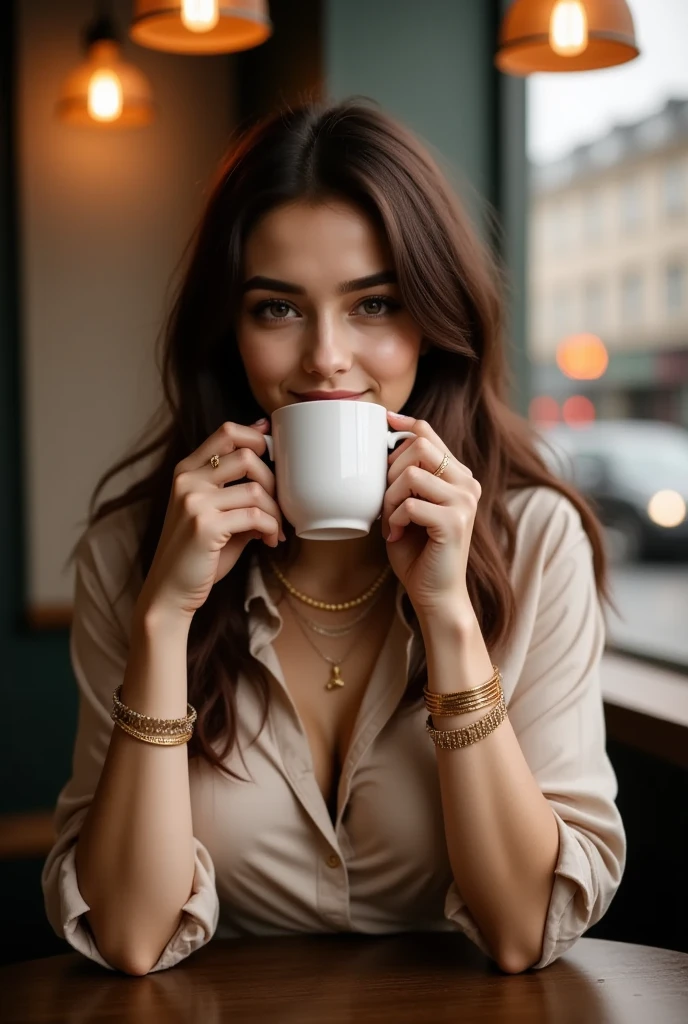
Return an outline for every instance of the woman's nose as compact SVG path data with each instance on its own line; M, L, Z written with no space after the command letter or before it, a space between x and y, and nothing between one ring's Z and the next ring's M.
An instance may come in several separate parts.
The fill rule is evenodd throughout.
M308 373L317 374L326 379L331 377L337 373L348 370L351 365L351 352L346 340L345 332L342 326L334 324L331 320L322 320L314 325L307 342L307 346L303 359L303 368Z

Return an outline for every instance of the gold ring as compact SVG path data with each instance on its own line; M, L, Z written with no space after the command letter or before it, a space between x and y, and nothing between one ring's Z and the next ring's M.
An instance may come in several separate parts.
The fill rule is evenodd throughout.
M437 477L441 477L450 461L450 457L448 453L445 453L440 465L433 475Z
M220 463L220 459L217 454L213 454L209 459L210 465L214 468L218 468Z

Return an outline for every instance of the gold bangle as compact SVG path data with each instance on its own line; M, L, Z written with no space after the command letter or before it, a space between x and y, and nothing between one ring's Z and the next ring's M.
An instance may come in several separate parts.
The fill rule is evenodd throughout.
M501 675L497 666L493 666L493 674L490 679L481 685L470 689L449 693L439 693L430 691L426 685L422 691L427 709L432 714L448 714L461 713L455 709L476 710L480 707L486 705L479 703L488 696L491 701L497 698L501 690Z
M118 727L130 735L145 742L157 745L180 745L188 742L191 737L193 730L189 729L184 733L176 735L166 735L146 733L135 729L113 715L113 719Z
M439 730L432 728L432 715L429 715L426 724L426 730L430 735L435 745L443 749L458 749L470 745L487 736L496 729L507 716L507 710L503 695L499 702L489 713L472 725L457 730Z
M182 726L187 727L194 724L197 718L197 711L187 702L187 715L181 718L173 719L160 719L138 713L123 703L120 699L120 694L123 684L120 684L113 693L113 708L121 715L140 723L139 728L151 730L155 727L164 727L173 728Z
M465 699L458 698L437 704L431 701L426 701L427 710L434 716L447 716L468 713L493 705L503 694L501 684L497 682L479 698L469 697Z

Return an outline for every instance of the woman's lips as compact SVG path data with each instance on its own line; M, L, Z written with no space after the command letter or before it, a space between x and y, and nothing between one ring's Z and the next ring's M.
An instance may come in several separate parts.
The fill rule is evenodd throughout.
M340 400L347 399L354 400L359 398L366 392L332 391L330 392L318 391L303 393L295 393L298 398L303 401L334 400Z

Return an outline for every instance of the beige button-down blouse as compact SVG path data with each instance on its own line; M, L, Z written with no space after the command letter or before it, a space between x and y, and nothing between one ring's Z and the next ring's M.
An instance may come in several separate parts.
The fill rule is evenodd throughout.
M402 612L400 583L395 616L367 687L340 779L334 824L315 778L307 738L285 683L272 643L282 624L254 559L246 596L251 653L270 670L270 715L258 741L248 747L260 724L260 705L249 684L240 679L238 689L239 737L252 781L232 781L197 760L189 763L196 861L193 888L178 928L152 970L172 966L214 937L346 931L374 934L413 930L462 930L487 953L486 943L453 880L445 839L435 749L424 728L427 714L422 700L405 712L397 707L405 687L413 636ZM533 487L509 493L509 505L518 525L516 556L511 576L517 599L518 624L506 649L490 653L501 669L510 721L532 772L556 817L561 845L539 968L552 962L604 913L620 881L625 857L625 834L615 803L616 779L605 752L605 733L599 674L605 627L594 584L590 546L574 506L554 489ZM137 541L137 512L124 508L86 530L79 544L70 650L81 701L71 777L59 795L55 817L58 838L47 859L42 878L47 915L55 931L86 956L107 967L83 915L89 909L80 892L75 867L75 842L92 799L114 726L110 716L113 689L123 680L128 653L131 615L141 579L121 595ZM248 779L237 752L228 757L229 767Z

